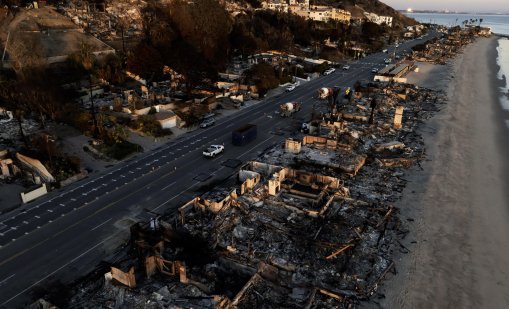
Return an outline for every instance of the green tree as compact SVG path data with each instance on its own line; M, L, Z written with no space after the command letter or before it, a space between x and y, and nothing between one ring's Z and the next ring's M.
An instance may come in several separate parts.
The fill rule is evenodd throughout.
M246 74L246 80L254 82L257 87L260 94L264 95L267 91L276 87L279 85L279 81L276 76L275 70L269 63L262 62L253 66Z
M107 54L104 58L97 61L97 69L96 69L98 77L107 81L113 84L119 84L124 82L126 77L122 66L122 61L120 57L115 54Z
M154 47L150 45L146 42L141 42L135 49L128 57L128 61L127 66L129 71L138 75L145 79L162 76L164 63L160 52Z
M110 131L111 137L115 143L121 143L127 139L129 135L129 133L128 131L125 127L121 125L118 125L113 128L114 129Z
M181 37L192 46L210 62L218 62L223 65L225 59L224 56L229 54L229 34L232 29L232 21L227 11L215 0L201 0L190 3L182 0L176 0L171 2L167 9L168 14L175 25Z

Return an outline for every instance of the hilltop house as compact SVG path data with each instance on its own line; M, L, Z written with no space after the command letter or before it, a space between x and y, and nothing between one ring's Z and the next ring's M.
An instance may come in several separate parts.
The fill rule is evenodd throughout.
M371 22L381 25L385 23L387 26L392 27L392 25L393 17L389 16L383 16L368 12L364 12L364 16Z

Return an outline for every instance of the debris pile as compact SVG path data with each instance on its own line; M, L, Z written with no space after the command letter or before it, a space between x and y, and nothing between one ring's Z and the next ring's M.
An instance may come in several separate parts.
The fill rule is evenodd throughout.
M366 87L357 87L354 96L327 104L320 115L315 108L315 119L309 124L310 132L301 138L287 139L284 148L273 147L257 160L248 162L233 176L219 186L179 207L178 212L135 225L131 228L131 241L112 262L105 279L82 283L76 287L77 294L69 301L72 308L85 300L114 307L140 307L165 308L169 307L218 308L354 308L363 300L370 300L383 278L394 269L393 251L409 252L398 241L409 232L398 217L398 210L393 204L400 196L405 184L404 169L422 160L424 145L414 127L434 113L444 101L444 95L427 89L418 89L410 85L373 83Z
M411 57L414 60L422 62L429 62L442 65L459 53L467 45L473 42L473 41L478 34L475 29L469 28L462 29L459 27L449 28L447 33L441 39L436 38L422 45L418 45L414 47L414 51Z

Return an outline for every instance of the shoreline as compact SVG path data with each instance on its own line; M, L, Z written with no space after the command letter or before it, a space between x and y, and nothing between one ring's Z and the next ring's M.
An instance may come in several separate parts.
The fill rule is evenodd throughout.
M506 159L509 154L507 135L498 98L500 81L497 77L497 36L487 39L478 39L455 58L449 72L452 77L447 85L448 103L445 108L419 129L427 147L427 158L422 162L423 172L413 168L407 177L409 182L398 205L403 222L408 220L409 236L400 242L410 250L409 254L396 253L397 274L386 281L380 292L386 295L380 302L382 308L504 308L509 307L509 271L504 271L509 263L509 251L505 239L509 233L509 193L506 189L509 183L509 165Z

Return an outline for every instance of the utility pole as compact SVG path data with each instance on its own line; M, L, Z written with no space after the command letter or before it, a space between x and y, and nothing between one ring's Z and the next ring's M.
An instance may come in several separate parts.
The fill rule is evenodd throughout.
M2 61L2 66L3 64L3 60L4 62L7 47L10 35L10 31L8 31L8 33L5 45L3 52Z

